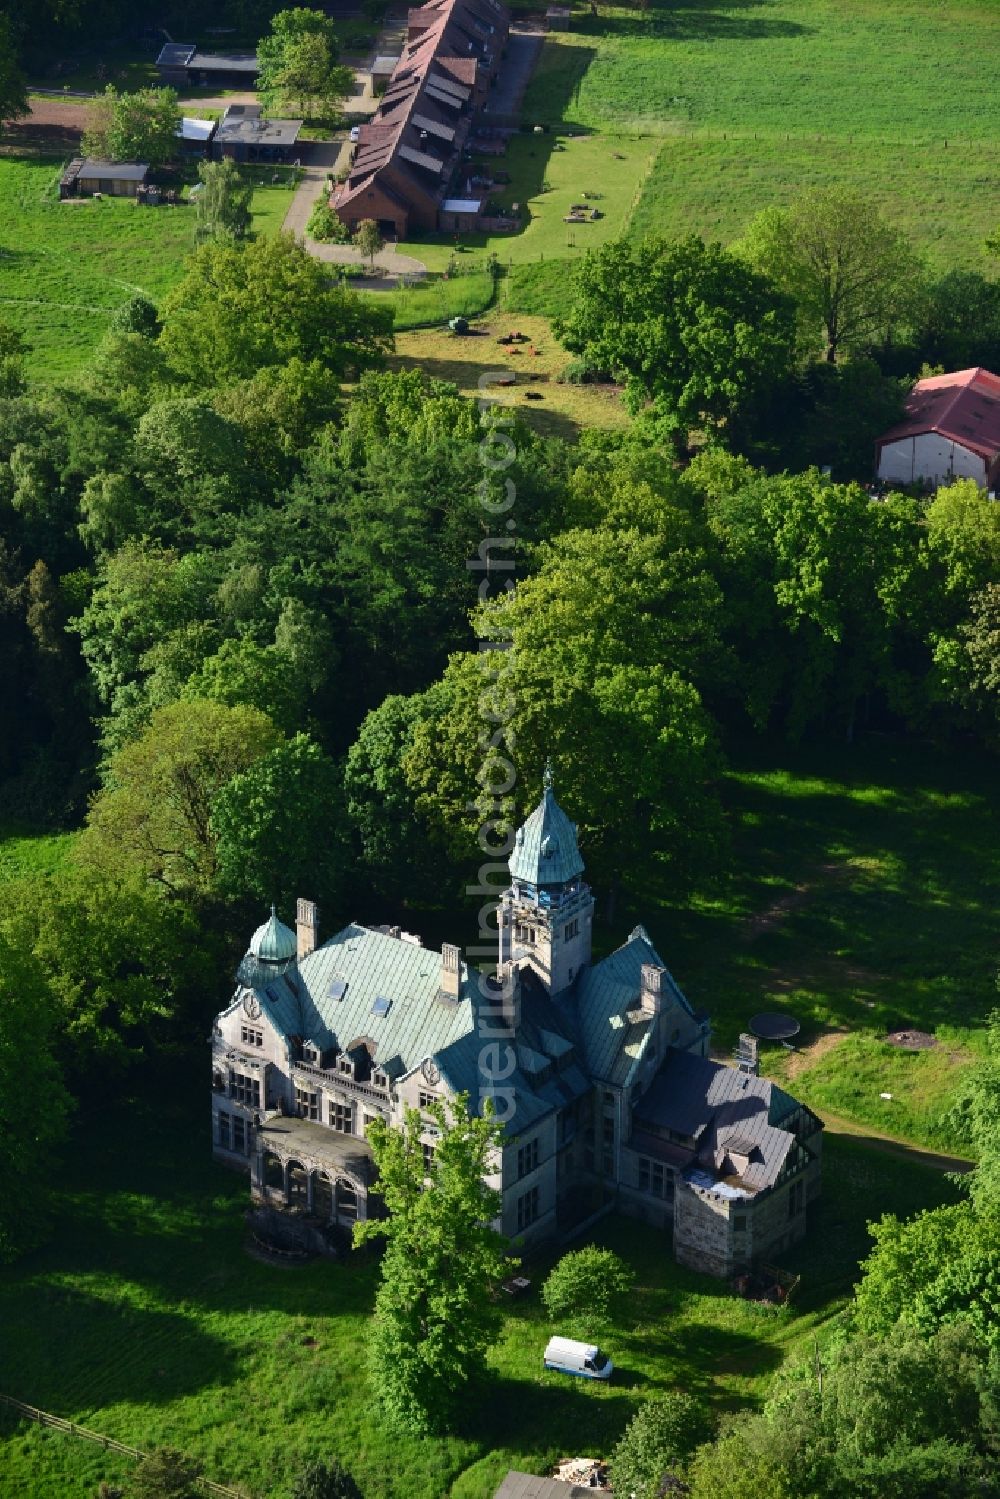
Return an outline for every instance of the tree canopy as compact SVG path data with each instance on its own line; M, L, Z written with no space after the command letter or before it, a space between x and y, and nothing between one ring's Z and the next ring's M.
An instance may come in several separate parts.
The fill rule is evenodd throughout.
M213 387L234 380L252 378L263 366L283 364L295 356L306 361L318 358L327 369L342 375L378 364L391 342L392 311L366 302L329 279L326 269L288 235L278 235L243 244L212 240L199 247L189 261L185 276L164 301L161 345L172 368L179 377L201 387Z
M173 159L178 153L178 130L181 120L176 91L169 88L144 89L131 93L119 91L111 84L90 105L83 144L88 155L111 161L140 161L157 167Z
M374 1189L390 1216L357 1223L353 1231L357 1245L382 1237L386 1243L370 1341L370 1375L373 1396L391 1420L415 1432L444 1430L454 1423L471 1383L482 1374L486 1350L500 1325L500 1310L493 1296L503 1275L511 1269L504 1238L491 1226L500 1209L499 1193L485 1183L500 1142L500 1127L488 1112L483 1118L468 1113L468 1097L459 1094L452 1102L436 1101L425 1111L436 1129L432 1158L426 1161L420 1135L426 1130L418 1110L406 1109L402 1128L395 1129L377 1119L366 1131L379 1173Z
M575 272L576 297L570 315L554 326L565 346L602 370L626 381L626 397L634 413L651 400L670 430L683 437L691 427L724 428L738 418L788 369L793 338L793 305L763 277L721 247L693 236L674 241L652 236L639 243L620 240L584 254Z
M280 11L272 18L270 34L260 39L257 49L258 65L258 91L268 110L294 109L310 118L328 118L335 113L338 103L351 91L353 76L351 69L338 65L339 49L332 21L320 10L298 7Z
M797 307L806 347L814 347L822 333L827 361L833 363L845 353L874 346L915 310L921 288L920 263L905 235L885 220L873 198L837 186L809 190L786 208L765 208L749 225L740 249L746 260L792 298Z

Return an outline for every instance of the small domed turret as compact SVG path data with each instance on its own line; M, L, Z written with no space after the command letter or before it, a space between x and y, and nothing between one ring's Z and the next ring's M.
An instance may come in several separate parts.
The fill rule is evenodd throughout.
M296 934L276 916L276 908L272 905L270 918L253 933L248 952L262 964L281 965L296 957L297 947Z

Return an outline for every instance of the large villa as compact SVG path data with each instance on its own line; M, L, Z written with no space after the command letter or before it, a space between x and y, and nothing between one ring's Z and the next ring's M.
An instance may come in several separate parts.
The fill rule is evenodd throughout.
M641 925L617 951L593 962L590 937L594 906L573 824L558 803L548 775L541 801L517 833L499 913L499 949L495 974L468 967L455 945L431 952L407 931L353 923L321 942L316 905L299 900L295 932L274 914L255 933L237 974L236 992L214 1025L212 1130L216 1158L248 1170L254 1202L297 1218L321 1239L368 1215L375 1170L365 1130L376 1117L398 1125L406 1108L426 1110L432 1100L467 1093L473 1108L491 1096L505 1132L492 1183L501 1191L501 1231L524 1245L560 1237L612 1208L660 1227L680 1263L724 1277L781 1252L805 1234L805 1207L820 1191L821 1122L807 1108L750 1068L739 1069L709 1059L709 1017L693 1010ZM425 1115L424 1153L431 1171L437 1125Z

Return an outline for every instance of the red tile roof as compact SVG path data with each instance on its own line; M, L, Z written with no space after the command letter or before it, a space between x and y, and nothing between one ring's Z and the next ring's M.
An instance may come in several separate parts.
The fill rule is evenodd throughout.
M898 439L936 432L991 461L1000 455L1000 378L981 367L920 380L914 387L907 401L905 420L879 437L879 448Z

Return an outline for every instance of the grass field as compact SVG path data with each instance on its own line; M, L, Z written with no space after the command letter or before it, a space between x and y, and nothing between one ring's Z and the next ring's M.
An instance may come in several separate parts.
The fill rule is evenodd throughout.
M463 249L495 253L506 266L557 258L572 258L621 234L657 155L657 142L604 134L570 134L558 132L546 135L523 134L512 137L505 157L497 164L511 175L511 184L496 189L489 197L507 209L518 202L524 216L525 228L517 234L464 234L459 238ZM444 269L455 250L454 236L437 235L400 244L401 251L416 256L432 269ZM585 192L599 195L587 200L602 216L594 221L567 225L563 219L574 203L582 203Z
M564 384L557 382L570 357L554 339L548 324L542 319L498 311L476 321L473 336L455 336L446 330L430 329L397 335L393 367L419 367L431 376L454 382L465 395L478 396L478 378L485 370L512 370L518 375L518 386L503 394L539 432L572 440L583 427L613 429L625 427L629 418L615 388ZM496 337L513 326L531 342L508 347L496 344ZM529 393L542 396L539 400L527 398Z
M446 278L433 275L424 282L399 286L391 291L362 291L361 296L383 307L388 303L393 310L394 330L400 331L433 323L440 325L456 316L475 317L486 309L493 300L495 287L492 274L484 269L475 269L466 274Z
M488 1392L470 1404L463 1430L439 1442L401 1439L381 1426L366 1392L363 1350L378 1267L371 1259L293 1269L264 1266L242 1252L246 1180L210 1163L204 1099L197 1093L180 1101L171 1088L157 1102L130 1104L78 1123L60 1187L59 1233L53 1246L0 1275L0 1389L138 1447L170 1442L202 1460L209 1476L272 1499L283 1499L296 1468L313 1456L338 1457L353 1469L368 1499L488 1499L509 1465L542 1472L559 1455L610 1449L641 1396L675 1385L693 1391L721 1410L758 1400L781 1359L803 1347L841 1304L867 1246L866 1219L886 1209L906 1214L955 1195L940 1173L890 1160L849 1142L829 1140L826 1190L808 1241L787 1263L805 1276L798 1305L773 1314L731 1298L724 1284L676 1268L662 1235L638 1224L608 1220L599 1237L630 1259L639 1283L627 1320L604 1340L622 1373L609 1388L588 1388L540 1370L540 1353L551 1328L535 1295L506 1309L503 1331L487 1370ZM4 1495L91 1499L98 1480L119 1477L126 1464L81 1441L0 1418L0 1470ZM548 1262L528 1265L536 1285Z
M21 330L31 345L29 368L34 375L70 376L86 362L105 331L111 313L137 289L159 299L180 277L184 258L193 247L193 211L187 207L147 209L125 199L82 200L61 204L57 198L61 162L0 159L0 316ZM275 233L280 227L292 195L286 186L258 187L254 200L254 228L259 233Z
M995 118L992 57L1000 40L1000 8L991 0L736 0L656 0L644 11L601 6L599 16L576 13L571 31L549 36L525 98L525 118L562 129L599 132L595 138L642 151L660 142L629 223L630 232L689 233L732 242L759 208L788 201L807 186L840 183L874 192L889 217L909 233L934 265L992 268L981 245L1000 217L994 192L993 149ZM548 317L568 310L567 266L526 265L531 256L516 254L508 291L513 307ZM567 261L577 252L552 245L547 252Z
M834 1028L853 1033L844 1052L819 1050L814 1087L808 1050L795 1076L795 1089L806 1101L932 1146L951 1143L935 1126L997 998L995 980L998 964L995 918L1000 892L1000 843L995 836L998 796L993 760L869 735L850 745L742 753L724 782L733 835L729 873L712 896L657 910L653 890L643 907L620 912L613 933L599 928L601 945L609 946L642 919L691 1002L712 1014L715 1043L726 1053L755 1011L788 1010L802 1022L804 1045ZM943 1034L941 1047L923 1055L900 1054L877 1038L906 1026ZM774 1053L767 1062L784 1076L788 1060ZM895 1094L891 1105L878 1098L882 1090Z
M66 862L76 835L71 833L36 834L0 823L0 884L23 875L44 875L52 873Z

